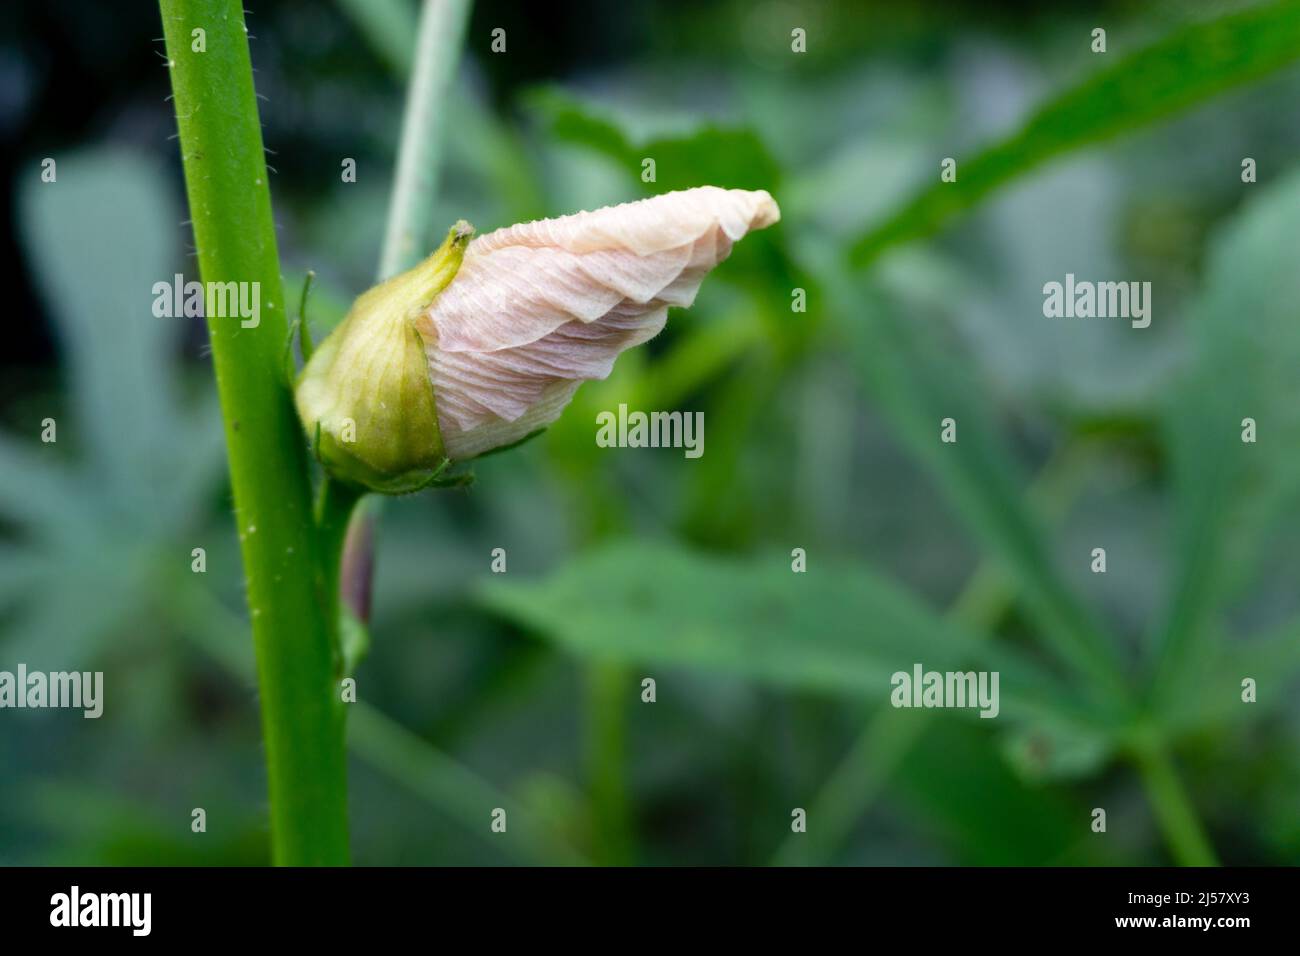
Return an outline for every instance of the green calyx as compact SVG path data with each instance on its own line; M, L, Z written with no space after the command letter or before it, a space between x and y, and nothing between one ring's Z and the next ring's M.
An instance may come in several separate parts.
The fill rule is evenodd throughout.
M424 488L446 466L425 346L413 322L455 277L474 229L462 220L451 229L440 248L414 268L377 285L357 298L343 322L317 347L298 378L295 390L296 407L322 465L332 477L382 493L399 494Z

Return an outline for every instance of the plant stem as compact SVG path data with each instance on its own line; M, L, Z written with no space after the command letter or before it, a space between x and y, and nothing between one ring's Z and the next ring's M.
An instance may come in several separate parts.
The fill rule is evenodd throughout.
M442 105L453 78L468 18L469 0L424 0L420 17L414 60L414 70L409 87L403 120L403 129L378 276L381 281L415 265L426 251L433 201L436 192L442 125Z
M583 675L586 681L586 761L590 792L592 828L592 853L598 865L626 866L633 862L634 854L631 817L626 781L627 696L632 685L627 668L618 663L597 662L585 667Z
M239 318L207 317L212 353L223 413L231 480L256 651L270 795L273 860L284 865L345 864L348 859L344 738L334 667L336 616L318 600L318 538L313 519L306 443L283 372L282 355L288 332L267 175L242 6L240 0L160 0L190 211L203 281L247 283L261 292L258 323L244 328ZM195 50L201 28L204 50Z
M1134 757L1151 805L1166 841L1179 866L1218 866L1218 861L1214 849L1165 749L1160 746L1152 745L1137 748Z

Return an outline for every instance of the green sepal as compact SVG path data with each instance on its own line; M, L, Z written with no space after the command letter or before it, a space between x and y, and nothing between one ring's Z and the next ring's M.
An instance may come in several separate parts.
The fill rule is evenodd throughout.
M456 275L474 230L462 221L453 226L440 248L418 266L371 289L358 298L341 324L317 346L299 377L295 392L297 409L306 429L316 429L314 452L330 476L375 492L399 495L430 486L445 458L425 344L414 322Z

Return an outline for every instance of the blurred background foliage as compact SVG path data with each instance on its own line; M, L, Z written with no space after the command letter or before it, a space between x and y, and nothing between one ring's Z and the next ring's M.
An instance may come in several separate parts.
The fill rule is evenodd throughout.
M1155 4L634 3L476 3L452 102L435 223L467 218L481 230L700 184L769 189L784 210L780 227L749 237L650 346L624 356L607 382L589 384L541 440L481 463L472 490L390 500L381 508L373 636L350 726L354 859L367 865L477 862L1147 864L1179 859L1179 825L1165 801L1170 759L1221 860L1241 864L1300 863L1299 457L1300 121L1282 107L1300 96L1297 7ZM106 715L5 711L0 739L0 863L253 864L267 860L264 781L241 579L202 320L153 318L151 285L193 270L156 8L64 2L19 7L0 46L10 308L0 392L0 668L104 670ZM408 0L340 0L335 4L259 3L249 20L288 289L316 270L309 316L319 338L371 281L380 245L416 14ZM889 708L889 674L914 663L1001 671L1001 717ZM1041 286L1065 275L1153 282L1154 322L1044 320ZM705 412L705 455L595 447L594 414L618 406ZM959 158L959 186L935 186L944 156ZM939 444L939 421L957 418L958 444ZM808 54L790 54L791 27L808 30ZM1108 29L1108 54L1089 52L1092 27ZM1089 831L1091 807L1108 809L1108 833ZM808 834L790 833L793 807L809 810ZM496 806L510 811L506 836L488 830ZM1240 702L1241 678L1258 680L1259 703ZM1107 548L1108 573L1089 573L1093 547ZM44 156L57 158L58 184L39 182ZM808 573L790 574L791 549L807 549ZM491 549L506 548L508 573L490 574ZM208 833L190 833L190 810L207 809ZM57 444L38 441L45 417L57 419ZM207 574L190 573L194 547L207 549ZM506 29L507 53L489 52L492 28ZM1239 440L1245 416L1258 421L1258 443ZM657 703L640 702L642 678L656 678ZM641 158L656 159L657 183L641 183ZM1257 160L1258 183L1241 183L1244 156ZM793 288L807 289L808 312L791 312ZM357 160L357 183L340 181L343 158Z

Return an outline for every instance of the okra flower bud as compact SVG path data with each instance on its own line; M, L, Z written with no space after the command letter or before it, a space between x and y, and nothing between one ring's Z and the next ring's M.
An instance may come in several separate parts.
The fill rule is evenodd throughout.
M457 226L441 249L418 267L365 293L308 362L297 385L297 407L310 436L319 434L318 453L331 474L378 491L400 492L420 487L444 459L462 461L520 440L556 420L582 381L606 378L621 351L647 341L664 327L669 306L690 306L706 273L728 256L735 241L780 219L778 207L768 192L700 187L621 205L509 227L465 242L469 230Z

